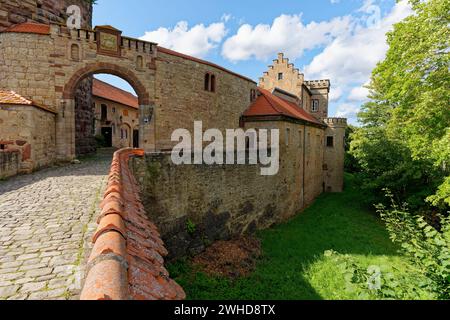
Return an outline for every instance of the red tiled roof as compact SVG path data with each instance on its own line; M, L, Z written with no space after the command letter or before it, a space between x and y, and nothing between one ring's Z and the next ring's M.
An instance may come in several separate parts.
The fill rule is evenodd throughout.
M0 104L4 104L25 105L33 105L32 101L27 99L16 93L14 91L0 90Z
M42 105L37 104L34 102L20 95L13 91L5 90L1 90L0 88L0 105L12 105L29 106L33 106L52 113L56 114L58 113L49 108Z
M258 88L261 94L251 106L244 112L244 116L250 117L253 116L268 116L281 115L296 119L305 121L316 124L325 125L295 104L286 100L276 96L264 89Z
M182 288L169 277L169 272L165 269L163 257L168 255L155 225L148 220L142 203L139 197L139 188L135 179L129 168L128 163L131 156L143 156L145 151L138 149L122 149L115 153L111 168L107 189L101 206L102 210L98 223L98 228L93 238L94 244L88 263L86 279L81 296L81 300L182 300L186 297Z
M193 61L199 63L210 66L230 74L238 77L242 79L256 84L257 83L253 80L249 78L229 70L221 66L208 61L204 60L184 54L162 47L158 46L157 49L160 52Z
M5 32L24 33L28 33L45 35L49 35L50 33L50 26L45 24L34 23L30 22L26 22L21 24L15 25L5 30Z
M102 98L122 104L133 108L138 109L139 107L139 102L137 97L130 93L97 79L94 79L93 84L93 95Z

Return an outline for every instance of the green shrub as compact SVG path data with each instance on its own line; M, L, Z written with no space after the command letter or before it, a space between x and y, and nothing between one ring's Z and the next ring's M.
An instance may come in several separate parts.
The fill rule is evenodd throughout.
M404 252L418 269L420 273L427 277L430 281L428 288L429 290L438 294L440 299L450 299L450 217L437 214L439 220L438 226L434 226L427 222L424 216L410 213L406 205L399 206L394 202L392 193L386 190L387 196L391 202L391 207L387 208L381 204L377 206L378 212L385 222L392 241L399 244Z
M325 258L330 259L336 265L337 271L342 275L345 280L345 289L348 294L362 300L388 300L392 299L399 300L421 300L436 299L440 296L430 290L431 281L417 270L405 265L402 270L388 265L374 265L367 268L363 267L350 255L345 255L331 250L325 252Z

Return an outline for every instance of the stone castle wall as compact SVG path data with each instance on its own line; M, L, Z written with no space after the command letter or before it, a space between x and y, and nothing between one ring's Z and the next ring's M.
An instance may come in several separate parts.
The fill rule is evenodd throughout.
M9 105L0 107L0 118L1 122L0 131L1 143L7 151L20 151L20 164L18 172L23 173L28 173L41 167L45 167L51 164L55 161L55 142L56 138L55 121L56 115L52 113L33 106L26 106Z
M203 121L204 128L215 128L220 130L238 128L240 115L251 105L250 95L251 89L256 89L256 83L250 80L241 78L228 72L218 69L212 66L162 52L158 52L158 56L156 64L156 77L155 98L156 110L155 114L156 122L155 138L158 143L155 149L160 150L169 149L175 145L171 140L171 134L175 129L184 128L193 131L194 121ZM216 76L216 88L215 92L204 91L204 80L207 72Z
M14 176L18 174L20 170L20 158L21 156L19 151L0 150L0 180L8 178ZM1 145L1 140L0 143Z
M174 165L171 160L170 153L147 154L145 159L134 159L131 163L131 167L141 187L141 197L148 215L158 226L172 258L180 257L198 252L214 240L224 239L266 228L274 224L292 217L314 201L323 191L323 169L322 171L324 129L292 123L271 121L263 122L246 123L246 128L273 129L278 128L280 132L280 169L278 174L273 176L261 176L260 165ZM313 137L304 149L305 130L307 136Z
M147 68L143 70L137 68L136 63L137 56L143 56L149 64L153 59L153 53L143 51L142 42L138 43L140 49L136 49L135 42L131 42L130 49L124 47L121 58L98 54L93 31L81 31L80 36L77 31L69 32L63 28L52 24L50 35L29 34L21 33L0 33L0 60L5 63L0 64L0 88L7 90L12 90L25 97L58 113L56 129L57 133L56 144L57 160L71 160L76 156L75 128L80 122L75 120L76 115L83 114L77 109L73 100L78 94L75 90L81 81L94 73L102 72L114 74L122 77L132 85L140 96L141 108L140 112L149 107L150 99L149 92L154 93L154 70ZM146 139L151 140L152 131L146 130L154 121L149 124L142 123L142 132ZM86 120L85 128L93 135L93 115L90 121ZM71 52L72 45L79 49L79 55L78 59L72 59ZM48 129L39 133L43 135L47 134ZM148 147L144 142L143 147Z
M65 24L67 20L67 8L71 5L75 5L79 6L81 10L82 24L83 29L92 27L92 5L90 0L23 0L21 1L16 0L12 1L0 1L0 32L14 25L26 22L35 22L47 24L54 23ZM95 140L92 134L93 113L92 106L92 79L90 78L79 84L76 95L76 154L86 154L95 152Z
M192 129L195 120L202 120L205 128L215 128L222 129L239 127L239 118L251 103L250 92L256 88L256 83L205 63L158 51L149 52L149 43L144 51L142 42L124 39L121 58L98 54L93 32L82 31L79 35L76 31L68 33L57 26L52 26L50 35L0 33L1 45L0 58L6 63L0 66L0 88L12 90L38 103L66 115L58 120L67 122L66 128L59 129L58 138L62 143L57 146L60 153L69 153L63 150L70 147L71 124L67 118L72 112L70 105L61 106L64 92L72 77L81 70L91 69L92 73L99 72L111 73L123 78L130 83L146 105L151 104L155 108L140 108L140 124L141 144L147 151L171 148L175 144L170 141L173 130L181 128ZM72 113L78 117L75 123L78 128L75 132L88 132L93 136L93 120L77 108ZM204 79L206 72L216 75L216 92L204 91ZM79 50L79 59L71 59L71 46L76 46ZM137 57L144 57L144 68L137 66ZM76 133L76 146L81 144ZM85 121L78 121L83 114ZM143 124L144 118L150 121ZM37 57L34 52L41 52ZM74 97L81 96L75 93Z
M26 22L35 22L48 24L53 23L65 23L67 18L66 10L69 5L78 5L82 11L82 27L90 27L92 22L92 6L90 0L2 0L0 3L0 32L14 25Z

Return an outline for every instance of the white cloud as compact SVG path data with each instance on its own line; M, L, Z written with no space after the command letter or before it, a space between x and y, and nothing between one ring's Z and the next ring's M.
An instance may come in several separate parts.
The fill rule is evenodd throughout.
M343 91L342 88L336 87L337 88L332 88L334 89L330 91L330 98L329 96L330 102L335 102L339 100L342 96L343 95Z
M359 87L355 87L351 90L349 95L347 99L350 101L365 101L368 99L369 91L368 89L363 86Z
M336 4L340 2L340 0L330 0L331 5L332 4Z
M282 15L274 19L272 25L264 24L259 24L255 26L247 24L242 25L238 30L236 34L227 39L223 46L222 55L227 59L234 62L254 58L265 61L282 51L292 59L300 58L303 54L304 50L310 50L328 44L336 37L345 33L350 26L351 20L349 16L335 18L329 21L319 22L312 22L306 25L302 23L301 15Z
M223 22L213 23L207 26L200 24L193 26L191 29L186 21L179 21L173 29L162 27L154 31L145 32L144 36L139 39L155 42L162 46L190 55L201 57L206 56L209 52L220 44L227 33L225 25ZM227 20L227 15L222 18Z
M386 33L392 29L392 25L412 14L412 10L406 1L398 2L384 18L377 17L378 11L373 9L373 1L367 0L358 11L367 13L362 19L354 18L355 22L347 33L338 35L321 53L316 56L308 66L304 67L306 76L310 79L331 79L333 85L330 95L338 95L343 91L342 98L348 93L347 97L338 100L344 103L337 105L336 116L349 118L349 123L357 123L356 117L361 105L368 99L369 90L364 87L369 83L371 74L377 63L383 60L388 49L386 38Z
M233 18L231 14L223 14L221 18L221 21L225 22L225 23L229 21L229 20Z
M338 106L336 114L336 117L349 118L350 122L354 122L357 118L357 114L360 110L360 106L356 104L344 103Z
M386 33L391 29L393 24L401 20L413 12L405 0L396 4L392 11L384 18L380 22L377 27L368 27L359 23L355 25L353 29L346 33L338 35L319 55L317 55L309 65L305 67L305 72L308 77L332 79L333 82L339 86L344 86L353 83L366 83L369 79L372 71L378 62L384 59L388 46L386 40Z

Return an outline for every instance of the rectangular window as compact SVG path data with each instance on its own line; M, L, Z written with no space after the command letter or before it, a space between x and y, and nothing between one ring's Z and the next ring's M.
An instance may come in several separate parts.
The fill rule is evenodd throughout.
M123 116L128 116L129 115L128 110L123 110Z
M108 109L107 105L103 104L101 106L101 121L105 121L107 120L108 112L107 107Z
M319 100L315 100L317 99L313 100L312 101L312 112L318 112L319 110L320 103Z
M283 73L278 73L278 80L283 80Z
M328 136L327 139L327 147L332 147L330 148L334 147L334 137L332 136Z
M290 128L287 128L286 131L285 140L286 146L289 146L290 134Z
M303 142L303 135L301 130L299 130L298 133L298 144L299 148L302 148Z

